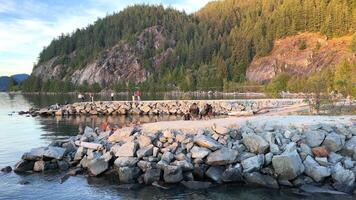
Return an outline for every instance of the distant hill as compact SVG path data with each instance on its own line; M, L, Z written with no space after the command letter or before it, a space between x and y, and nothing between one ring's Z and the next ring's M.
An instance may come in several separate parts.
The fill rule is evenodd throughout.
M73 33L56 38L40 53L38 61L24 90L31 91L58 91L78 89L82 90L99 89L112 89L120 91L138 87L142 90L222 90L232 84L241 84L247 81L267 83L281 73L288 73L292 76L297 75L307 76L313 69L323 70L338 63L344 57L352 59L356 48L349 48L351 41L356 45L356 1L350 0L226 0L209 3L198 12L189 15L170 8L166 9L161 6L152 6L140 5L129 7L122 11L98 20L86 28L77 30ZM305 41L303 35L314 32L318 35ZM327 44L339 41L343 42L338 45L335 54L333 50L334 46ZM292 63L288 63L289 56L293 56ZM348 37L347 41L337 38ZM314 60L315 55L322 59ZM286 48L287 54L282 53ZM265 69L269 74L265 75ZM291 45L286 43L295 42Z
M27 74L17 74L10 77L8 76L1 76L0 79L0 90L1 92L6 91L8 90L10 85L18 85L20 84L28 78L30 76Z

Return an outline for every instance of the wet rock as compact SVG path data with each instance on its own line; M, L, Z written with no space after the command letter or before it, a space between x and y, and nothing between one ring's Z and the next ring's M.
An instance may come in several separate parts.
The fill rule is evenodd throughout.
M21 182L20 180L18 184L22 185L26 185L30 184L30 182L26 180L21 180Z
M350 170L344 169L341 164L336 164L333 169L332 178L334 182L333 187L340 191L351 193L353 190L355 186L355 174Z
M137 159L139 158L133 157L119 157L114 161L114 165L119 168L122 167L132 167L136 165L139 160Z
M10 173L12 170L13 169L9 166L7 166L3 168L2 167L1 172L7 173Z
M92 160L88 163L88 167L87 165L89 171L92 175L96 176L106 171L108 168L109 167L108 162L107 163L104 159L100 158L95 158L97 159Z
M161 170L159 169L147 169L147 170L144 175L143 180L144 178L144 183L147 184L151 184L156 181L159 181L161 176Z
M304 167L301 160L299 155L296 150L291 152L275 156L272 159L272 164L276 174L278 175L279 179L286 180L291 180L295 178L304 172Z
M223 166L211 166L205 173L205 175L211 179L212 180L216 182L221 182L222 174L224 173L225 169Z
M51 165L50 166L50 162L40 161L36 161L34 164L33 171L38 172L42 172L47 170L50 169Z
M192 154L192 158L198 158L202 159L206 157L211 151L208 149L207 148L194 146L190 151Z
M120 167L119 170L118 169L120 183L134 183L139 176L140 174L140 169L137 167Z
M143 172L147 171L149 169L154 168L156 167L156 163L151 162L147 161L144 161L142 160L138 162L137 165Z
M331 172L329 168L322 166L319 165L311 156L307 156L303 163L305 168L305 174L306 174L312 178L317 182L321 182L325 178L331 175Z
M164 181L167 183L176 183L180 182L183 178L182 169L180 167L171 165L169 165L164 168Z
M187 188L193 190L198 190L210 188L212 185L212 183L211 182L195 181L182 181L181 184L182 184Z
M155 147L151 144L152 145L149 145L138 150L137 151L136 153L138 158L141 159L139 158L151 156L153 155L153 147Z
M254 156L246 159L241 162L242 167L244 172L251 172L256 171L262 168L262 167L264 163L264 156L263 154L259 154L259 155Z
M179 167L184 171L189 171L194 169L194 167L191 163L186 160L181 160L179 161L177 160L171 163L171 164Z
M51 158L55 159L60 160L64 157L66 150L65 148L57 147L55 147L49 146L45 151L43 155L45 157Z
M204 135L194 136L194 141L198 146L207 148L213 151L214 151L221 148L222 147L221 144L216 141L210 137Z
M249 133L251 134L243 134L243 143L247 148L250 152L258 154L262 154L267 152L269 147L269 143L262 137L253 133Z
M23 161L24 160L34 161L41 160L46 150L46 148L45 147L41 147L39 148L34 148L29 151L31 152L24 153L22 157Z
M34 164L36 162L32 161L26 160L22 160L18 162L15 166L15 167L14 171L17 172L24 172L33 170Z
M138 144L135 142L126 142L126 143L119 147L116 152L115 155L115 156L120 157L134 157L136 155L136 151L138 147Z
M320 187L312 185L302 185L300 188L302 191L314 194L317 193L331 194L336 195L345 195L346 193L341 192L333 190L333 189L322 187Z
M209 166L204 164L198 165L196 164L194 167L193 174L195 179L202 180L204 179L205 173L207 171L208 167Z
M325 138L325 132L321 130L316 130L318 131L308 131L305 133L306 139L306 143L311 147L317 147L321 145Z
M323 143L323 147L324 146L330 151L336 152L340 150L341 150L345 143L345 137L344 135L340 135L334 132L333 132L329 134L328 134L325 139Z
M277 180L270 176L261 174L262 173L256 172L252 172L254 173L246 173L245 172L244 177L247 183L257 185L266 187L271 188L278 189L279 187Z
M241 182L243 181L242 168L240 164L236 164L235 166L232 166L226 169L223 173L221 179L224 182Z
M209 165L225 165L233 163L236 161L238 153L238 151L225 148L223 148L211 153L210 153L206 160L206 163Z

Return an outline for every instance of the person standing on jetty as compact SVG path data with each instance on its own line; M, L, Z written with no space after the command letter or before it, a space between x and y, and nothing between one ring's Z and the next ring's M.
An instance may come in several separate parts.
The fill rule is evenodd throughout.
M111 101L114 101L114 93L112 91L111 96Z
M92 94L90 94L90 98L92 103L94 102L94 95Z
M78 99L82 102L84 102L84 94L83 96L80 92L78 95Z
M136 101L137 98L137 101L141 101L140 95L141 97L141 93L138 89L137 91L135 91L133 96L132 97L132 101Z

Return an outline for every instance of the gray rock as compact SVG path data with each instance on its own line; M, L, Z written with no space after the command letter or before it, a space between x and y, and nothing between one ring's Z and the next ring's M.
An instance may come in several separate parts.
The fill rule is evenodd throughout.
M152 142L152 141L150 137L144 135L140 135L137 139L138 143L140 148L143 148L151 144Z
M57 160L57 165L59 170L64 171L69 169L70 167L69 163L68 162L59 160L58 162Z
M312 185L302 185L300 188L301 190L305 192L314 194L317 193L331 194L336 195L345 195L346 193L336 191L332 189L323 187L320 187Z
M38 172L42 172L48 170L50 167L50 162L46 161L48 162L42 161L36 161L34 164L33 171Z
M10 173L12 170L13 169L9 166L5 166L7 167L2 168L0 171L6 173Z
M214 124L212 128L213 130L214 131L219 134L221 135L225 135L229 133L231 131L227 128L222 126L220 126L216 124Z
M174 157L174 155L170 152L166 152L162 155L161 160L164 161L169 164L172 160Z
M53 158L58 160L62 159L65 154L66 150L65 148L57 147L55 147L49 146L46 150L43 155L44 157Z
M259 155L254 156L246 159L241 162L242 168L243 166L243 171L246 172L251 173L249 172L257 171L262 168L262 167L264 163L264 156L263 154L259 154Z
M238 154L238 151L225 148L223 148L211 153L210 153L206 160L206 163L209 165L224 165L231 164L235 162Z
M328 134L325 139L323 143L323 147L324 146L330 151L336 152L342 149L342 148L345 144L345 137L344 135L340 135L334 132L333 132L329 134Z
M355 174L350 170L345 169L341 166L340 162L339 164L335 165L333 169L332 178L334 182L333 187L340 191L347 192L349 193L352 192L355 186Z
M39 147L41 148L34 148L29 151L31 152L28 152L24 154L23 153L22 159L25 160L34 161L41 160L47 148L43 147Z
M313 155L312 150L307 144L303 143L301 143L300 146L300 153L299 153L301 157L302 161L303 160L309 155L311 156Z
M344 148L343 147L342 152L348 156L353 157L353 159L356 159L356 136L354 136L346 142Z
M140 169L137 167L120 167L119 170L118 169L120 183L134 183L139 176L140 174Z
M153 147L154 147L151 143L151 145L146 146L138 150L137 151L136 153L138 158L141 159L139 158L151 156L153 155Z
M297 147L295 142L291 142L287 144L284 148L284 153L292 152L298 149L297 148Z
M88 165L88 169L91 174L95 176L99 175L107 170L109 166L108 161L107 163L104 159L98 158L95 159L90 161Z
M330 152L328 156L329 163L330 162L334 164L335 164L342 160L343 158L344 157L339 154L332 152Z
M321 182L325 178L331 175L331 172L329 168L322 166L319 165L311 156L307 156L303 163L305 168L305 174L306 174L312 178L317 182Z
M86 153L88 151L83 147L79 147L76 152L74 158L75 161L77 161L81 160Z
M182 169L180 167L171 165L168 165L168 166L164 168L164 173L163 178L164 176L164 181L167 183L176 183L180 182L183 178Z
M327 158L325 157L315 157L315 161L316 161L322 166L326 166L326 167L330 165L330 163L329 163Z
M22 160L18 162L15 166L15 167L14 171L17 172L24 172L33 170L34 164L36 162L29 160Z
M138 147L138 144L135 142L126 142L126 143L119 147L116 152L115 155L115 156L120 157L134 157L136 155L136 151Z
M181 183L187 188L193 190L207 189L208 188L212 186L212 183L210 182L194 181L182 181Z
M251 173L246 173L245 172L244 177L247 183L257 185L266 187L276 189L280 188L279 187L277 180L270 176L266 175L262 175L262 174L258 172L255 172Z
M190 151L192 154L192 158L198 158L202 159L206 157L211 151L208 149L207 148L194 146Z
M279 155L281 152L278 146L279 145L274 144L270 144L270 152L274 154L275 155Z
M243 143L247 148L250 152L258 154L260 153L262 154L267 152L269 147L269 144L265 139L258 135L251 133L253 134L243 134Z
M221 179L224 182L241 182L243 181L242 168L240 164L236 164L235 166L227 168L223 173Z
M275 156L272 159L272 164L276 174L277 174L279 179L286 180L291 180L295 178L304 172L304 167L301 160L299 155L295 149L294 151Z
M189 171L194 169L194 166L191 164L193 163L191 163L186 160L181 160L179 161L177 160L171 163L171 164L179 167L184 171Z
M151 162L147 161L144 161L142 160L138 162L137 165L143 172L145 172L149 169L154 168L156 167L156 163Z
M203 135L198 135L200 136L195 136L194 139L194 143L201 147L204 147L209 149L213 151L214 151L221 148L222 146L222 145L210 137Z
M225 169L223 166L211 166L205 173L205 175L211 179L212 180L216 182L221 182L222 174L224 173Z
M317 147L321 145L325 138L325 132L321 130L316 130L318 131L308 131L305 133L306 139L306 143L311 147Z
M119 168L122 167L131 167L135 166L138 161L138 158L134 157L119 157L115 160L114 165Z
M346 158L343 162L344 166L346 169L350 169L354 167L355 161L353 161L350 157L346 157Z
M265 160L264 165L267 166L270 164L271 164L273 156L273 153L269 152L270 153L265 154Z
M156 181L159 181L161 176L161 170L156 168L157 169L147 169L147 171L145 173L143 177L144 181L145 184L149 185Z

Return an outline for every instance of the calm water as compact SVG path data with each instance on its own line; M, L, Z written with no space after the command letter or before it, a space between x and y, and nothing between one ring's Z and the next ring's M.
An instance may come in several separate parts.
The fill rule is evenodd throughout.
M353 196L311 195L303 196L295 194L290 190L275 190L237 185L222 186L202 191L193 191L177 186L169 190L162 190L152 187L144 187L133 190L120 189L117 185L111 184L106 180L101 178L87 178L83 176L72 177L62 184L59 183L60 174L56 173L46 173L18 175L14 173L5 174L0 172L0 199L99 199L203 199L229 199L250 200L257 199L261 200L274 199L341 199L353 199ZM84 124L92 126L100 123L106 121L120 125L134 121L146 122L164 120L177 120L174 118L169 117L163 118L134 118L114 117L98 118L100 117L48 118L35 118L17 115L14 111L28 110L32 106L42 106L58 102L59 103L66 101L74 101L76 97L64 96L25 96L18 94L11 95L4 93L0 93L0 168L8 165L13 166L20 158L23 153L34 147L44 146L57 139L77 134L78 124ZM27 181L30 183L25 185L19 183L23 181Z

